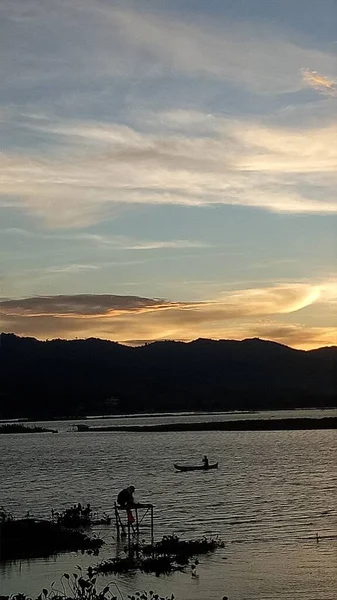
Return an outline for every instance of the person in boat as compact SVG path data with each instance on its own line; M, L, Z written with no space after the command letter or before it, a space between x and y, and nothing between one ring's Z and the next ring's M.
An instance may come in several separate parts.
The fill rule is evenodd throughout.
M209 461L207 455L204 455L204 457L202 461L204 464L204 468L207 469L208 469L209 465Z

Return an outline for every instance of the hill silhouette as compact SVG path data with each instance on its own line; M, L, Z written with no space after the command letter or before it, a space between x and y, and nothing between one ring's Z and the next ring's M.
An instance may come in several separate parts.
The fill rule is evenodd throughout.
M33 418L72 417L91 414L201 410L248 410L335 406L337 385L337 346L309 351L299 351L274 342L252 339L240 341L199 339L188 343L168 341L151 343L141 347L131 347L101 339L39 341L33 338L20 338L13 334L2 334L0 353L0 418L26 417Z

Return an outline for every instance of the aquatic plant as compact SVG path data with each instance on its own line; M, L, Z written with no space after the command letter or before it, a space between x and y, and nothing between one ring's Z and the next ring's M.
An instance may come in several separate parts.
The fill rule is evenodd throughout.
M61 512L59 512L52 510L52 519L56 518L56 521L58 524L68 528L74 528L90 526L92 519L92 511L89 503L86 507L82 507L81 503L77 503Z
M75 529L81 527L89 527L93 525L111 525L111 517L105 513L99 518L98 514L93 512L89 503L85 506L82 506L80 502L62 511L56 511L52 508L51 514L53 522L55 521L59 524L67 528L71 528Z
M174 534L169 536L164 536L158 543L146 545L141 548L143 554L148 555L155 553L155 554L174 555L181 558L185 557L188 558L196 554L204 554L210 552L212 552L218 548L224 548L224 543L218 538L208 538L205 536L195 540L182 540Z
M40 594L35 600L124 600L124 596L116 582L111 582L99 591L96 585L96 577L92 574L87 576L83 576L81 567L78 566L79 574L75 573L70 574L66 573L63 574L58 585L60 589L56 589L55 582L51 583L51 590L44 588ZM151 590L146 592L145 590L126 595L129 600L175 600L174 595L166 596L161 596ZM9 596L1 596L1 600L32 600L29 596L20 593ZM111 590L112 586L116 588L118 596Z
M55 587L55 582L52 583L50 590L43 588L40 594L35 600L118 600L117 596L113 594L110 589L110 585L105 586L102 590L98 590L96 586L96 580L95 576L89 577L82 575L82 570L79 566L80 574L74 573L71 575L67 573L63 574L58 584L58 588ZM7 600L32 600L26 594L16 594L9 597L1 597Z
M183 570L191 564L192 574L196 578L196 567L198 563L197 558L192 564L190 562L191 557L200 554L208 553L224 547L224 543L218 538L209 538L204 537L196 540L181 540L175 535L165 536L158 542L152 545L131 544L131 546L125 548L126 557L113 558L105 560L93 568L89 567L92 572L107 574L108 573L121 573L130 572L138 570L148 573L153 573L157 576L170 573L174 571Z
M146 592L148 591L138 591L134 594L130 594L126 597L130 600L174 600L175 598L174 593L169 596L160 596L156 593L152 591Z
M101 592L97 593L96 589L92 589L85 588L90 595L85 596L79 595L62 595L62 591L53 591L48 593L48 590L43 589L42 593L34 600L124 600L124 596L116 584L112 583L104 588ZM175 600L174 594L167 596L160 595L151 590L149 591L143 590L127 595L127 600ZM1 600L32 600L29 596L20 593L9 596L1 596ZM110 585L116 585L118 592L119 598L110 591ZM223 596L222 600L229 600L228 596ZM64 574L65 577L68 574Z
M118 574L134 572L138 570L147 573L153 573L157 576L164 574L168 574L174 571L182 570L182 566L177 564L175 557L163 556L151 557L133 556L131 557L127 556L117 558L107 559L96 565L93 569L95 573L106 574Z
M12 521L14 517L13 517L12 513L11 513L3 508L1 505L0 510L0 524L7 522Z
M57 429L49 429L42 427L37 426L31 427L25 425L14 423L6 424L0 426L0 434L24 433L58 433Z
M104 541L96 536L90 537L79 531L70 530L63 527L56 523L44 520L38 520L29 518L16 520L5 516L5 520L0 521L0 530L1 546L0 561L12 559L44 556L48 556L63 551L75 551L79 550L97 554L99 549Z

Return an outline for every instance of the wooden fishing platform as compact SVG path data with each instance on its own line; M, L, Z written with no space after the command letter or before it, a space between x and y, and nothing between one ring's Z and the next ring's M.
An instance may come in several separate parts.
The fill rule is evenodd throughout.
M131 545L131 538L135 537L138 538L141 532L142 524L146 524L147 521L149 530L150 528L151 545L154 545L154 508L152 504L147 504L139 503L125 507L123 507L114 502L115 521L118 541L123 537L127 537L129 549ZM134 516L134 522L131 522L129 516L129 511L131 511Z

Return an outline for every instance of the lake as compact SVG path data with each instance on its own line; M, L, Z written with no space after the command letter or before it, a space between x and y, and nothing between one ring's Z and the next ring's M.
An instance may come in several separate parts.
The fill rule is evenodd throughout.
M35 517L49 517L52 508L61 509L76 502L89 503L101 513L105 511L112 515L113 503L119 490L129 484L135 484L137 500L152 502L155 507L155 537L174 532L184 538L219 535L226 545L209 557L200 557L197 579L192 578L190 572L159 578L142 575L101 578L103 587L110 580L116 581L124 595L138 589L154 589L161 593L174 593L179 600L215 600L227 595L232 600L301 599L336 600L335 584L337 567L337 457L336 430L286 431L135 433L71 433L71 422L64 422L52 425L60 430L60 434L17 434L0 436L0 504L19 517L28 511ZM0 566L0 595L18 592L37 594L77 564L85 566L116 552L115 529L100 527L99 531L107 544L99 558L73 553L51 558L16 562ZM173 462L199 462L206 452L211 461L219 460L219 470L205 472L175 473ZM171 417L148 417L154 423ZM336 415L336 411L324 411L325 416ZM174 419L187 420L186 416L175 416ZM196 415L187 418L204 419Z

